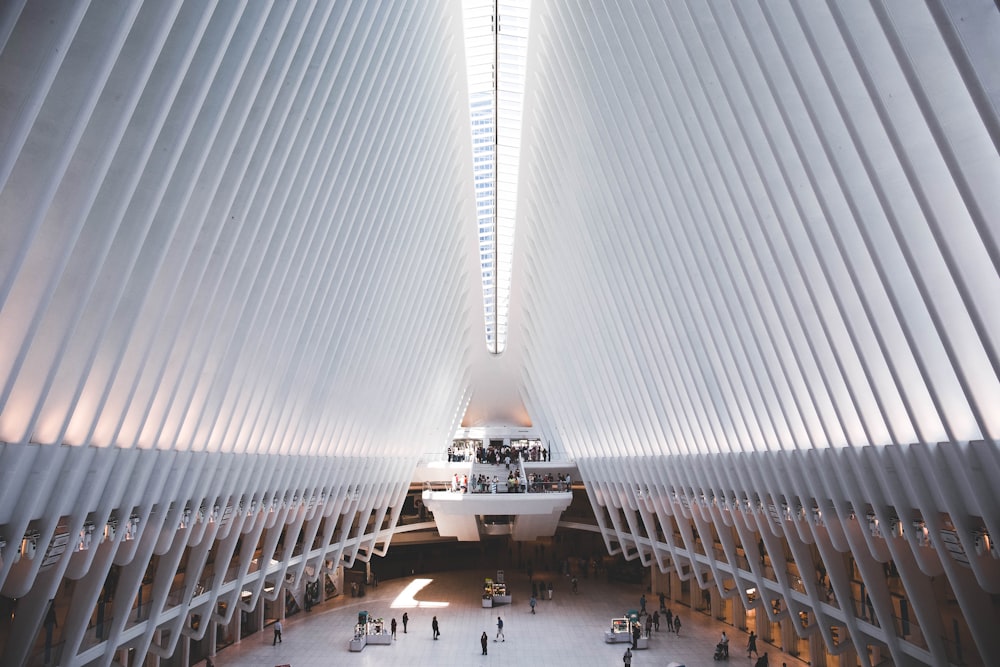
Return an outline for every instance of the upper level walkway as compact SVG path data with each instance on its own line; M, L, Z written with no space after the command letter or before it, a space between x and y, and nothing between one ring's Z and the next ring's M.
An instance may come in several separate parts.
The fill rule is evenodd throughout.
M545 483L535 481L547 475L557 480L560 475L580 479L576 467L573 463L549 462L512 462L509 469L506 464L495 465L470 461L456 462L432 461L420 464L414 474L413 483L425 486L421 500L432 513L440 535L457 538L462 541L478 541L483 532L497 534L496 526L484 517L508 517L509 533L517 540L526 541L553 535L562 513L572 503L572 490L556 481ZM516 487L508 484L508 476L516 476ZM480 476L489 481L481 484ZM455 484L456 477L464 482ZM493 477L497 480L494 488Z

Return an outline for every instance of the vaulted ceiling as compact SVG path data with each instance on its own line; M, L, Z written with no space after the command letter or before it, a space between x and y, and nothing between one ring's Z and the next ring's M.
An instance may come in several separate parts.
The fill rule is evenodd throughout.
M532 11L509 352L497 360L484 355L460 6L444 3L9 3L2 17L0 140L0 439L10 442L282 453L399 453L445 441L472 400L477 424L526 417L574 456L790 449L997 438L1000 423L998 265L1000 44L995 4L972 1L862 5L774 3L541 3Z

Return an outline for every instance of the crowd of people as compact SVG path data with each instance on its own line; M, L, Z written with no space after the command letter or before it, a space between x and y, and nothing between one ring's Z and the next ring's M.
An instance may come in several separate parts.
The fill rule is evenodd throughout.
M525 462L549 462L549 451L540 444L488 445L483 445L482 441L474 441L455 441L448 449L448 462L475 462L494 465L505 465L509 468L512 463Z
M496 493L500 492L515 493L524 492L525 484L520 475L520 471L516 469L509 471L505 480L501 480L499 475L493 475L491 479L487 474L472 475L471 481L467 474L460 475L454 474L451 483L451 491L465 493Z
M559 473L555 476L551 473L529 473L525 479L520 470L516 467L508 471L505 480L501 475L475 474L471 477L467 474L453 474L450 491L465 493L496 493L500 492L513 493L539 493L571 490L572 479L570 474Z
M571 477L567 472L566 474L560 473L554 476L550 473L530 473L528 476L528 491L534 493L553 491L566 491L571 490Z

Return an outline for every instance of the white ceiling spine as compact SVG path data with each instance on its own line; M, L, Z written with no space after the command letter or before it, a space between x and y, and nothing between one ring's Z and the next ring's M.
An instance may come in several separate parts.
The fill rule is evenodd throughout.
M405 3L110 2L106 3L28 3L16 14L0 55L6 104L0 111L0 211L0 331L0 439L12 442L281 453L342 454L400 453L446 440L469 380L470 303L477 307L468 136L460 9L445 4L430 10Z
M1000 163L997 152L997 92L986 54L999 55L996 43L948 41L954 19L997 25L996 8L985 2L958 3L945 13L931 3L878 3L847 9L839 3L639 3L627 6L554 2L536 9L525 115L520 247L529 411L544 408L549 427L572 456L752 451L995 439L1000 433L1000 416L989 407L1000 399L996 308Z

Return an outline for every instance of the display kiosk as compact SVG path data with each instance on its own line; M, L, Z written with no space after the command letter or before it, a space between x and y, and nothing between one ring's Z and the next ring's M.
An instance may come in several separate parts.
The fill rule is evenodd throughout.
M631 643L632 639L631 630L631 621L626 617L612 619L611 624L611 628L605 632L605 643Z
M632 643L633 637L633 627L640 627L640 636L636 644L636 649L647 649L649 639L641 635L641 629L637 616L626 615L625 616L612 619L610 629L605 631L604 636L605 643Z
M366 644L385 645L389 645L392 640L391 634L385 627L384 619L380 617L369 621L366 639Z
M383 618L372 618L367 610L358 613L358 621L355 627L353 637L349 643L349 651L356 652L363 650L365 646L370 644L381 645L389 645L392 640L391 633L386 630Z
M502 604L510 604L512 600L512 596L509 592L505 583L486 578L484 582L482 597L482 605L484 608Z

